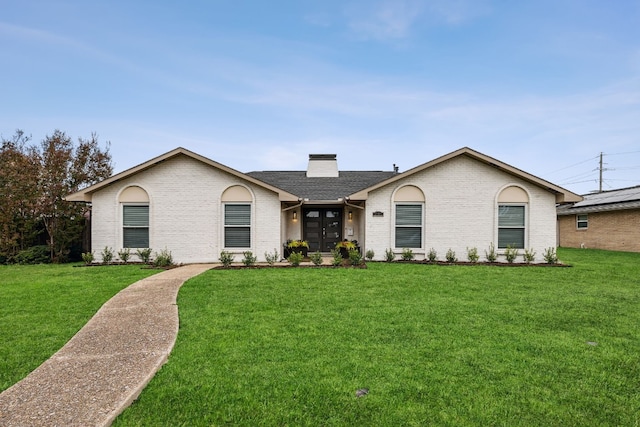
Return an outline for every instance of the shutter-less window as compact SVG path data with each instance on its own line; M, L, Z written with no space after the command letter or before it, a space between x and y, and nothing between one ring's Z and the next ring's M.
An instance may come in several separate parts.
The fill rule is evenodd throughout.
M500 205L498 208L498 248L505 248L509 246L516 248L524 248L525 242L525 206L511 205Z
M396 222L395 245L396 248L422 248L422 204L409 205L407 204L396 204Z
M149 206L143 206L125 205L123 208L123 248L149 248Z
M224 219L225 227L224 231L225 247L228 248L249 248L251 245L251 241L250 237L251 233L251 205L247 204L225 204L225 211Z
M580 229L587 229L588 227L588 215L586 214L580 214L576 216L577 222L577 228Z

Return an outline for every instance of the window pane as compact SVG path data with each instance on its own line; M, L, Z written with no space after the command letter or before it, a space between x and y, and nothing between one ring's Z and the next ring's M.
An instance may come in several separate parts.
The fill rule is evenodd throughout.
M123 248L149 248L149 228L123 228Z
M396 205L396 225L398 226L405 225L422 226L422 205L418 204L419 205Z
M501 205L499 208L499 227L524 227L524 213L525 209L524 206L520 206Z
M422 232L422 227L396 227L396 235L395 248L421 248L422 246L421 238Z
M225 248L250 248L250 227L225 227Z
M251 221L251 205L235 205L229 204L225 206L225 225L250 225Z
M149 227L149 206L132 206L125 205L123 208L123 226L140 227ZM140 247L146 247L145 245Z
M505 248L509 246L516 248L524 248L524 228L501 228L498 232L498 248Z

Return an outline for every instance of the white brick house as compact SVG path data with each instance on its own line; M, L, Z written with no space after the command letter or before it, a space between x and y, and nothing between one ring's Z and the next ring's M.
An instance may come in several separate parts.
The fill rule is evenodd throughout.
M182 148L178 148L67 197L67 201L91 203L91 247L98 256L103 247L136 249L145 247L170 250L176 263L215 262L223 249L238 254L250 250L263 261L265 252L280 251L288 239L306 239L312 250L327 252L341 239L357 240L363 250L372 249L380 260L389 247L396 253L410 247L420 260L433 247L442 259L450 248L463 260L468 247L476 247L481 254L492 242L499 251L508 245L535 249L539 258L545 248L556 246L556 204L579 201L579 196L548 182L468 148L463 148L402 173L395 171L338 171L336 155L310 155L308 171L281 172L275 171L242 173Z

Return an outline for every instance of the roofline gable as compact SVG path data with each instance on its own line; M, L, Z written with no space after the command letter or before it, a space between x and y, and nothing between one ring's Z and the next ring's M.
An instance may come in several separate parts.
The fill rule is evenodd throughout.
M67 196L64 199L71 202L90 202L93 193L119 181L151 168L163 162L181 155L183 155L230 174L278 194L281 201L297 201L299 197L281 189L266 183L208 158L193 152L182 147L178 147L168 152L112 176L106 179Z
M581 201L582 197L572 192L526 172L486 155L467 147L464 147L457 150L415 167L376 184L370 187L348 196L349 199L360 200L364 200L368 197L368 193L372 191L395 182L449 160L459 156L464 155L508 173L545 189L555 194L556 198L556 203L568 203Z

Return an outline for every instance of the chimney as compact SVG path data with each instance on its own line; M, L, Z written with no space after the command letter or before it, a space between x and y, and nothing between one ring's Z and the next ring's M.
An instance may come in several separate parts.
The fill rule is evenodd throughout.
M308 166L306 174L307 177L339 177L337 162L337 154L310 154Z

